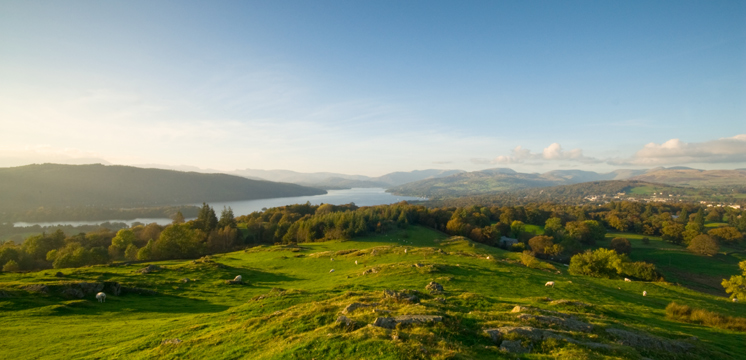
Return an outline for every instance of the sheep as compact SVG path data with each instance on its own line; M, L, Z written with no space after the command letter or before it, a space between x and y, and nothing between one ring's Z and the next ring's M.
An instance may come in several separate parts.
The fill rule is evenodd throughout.
M647 296L647 291L643 291L642 295L645 296Z
M331 268L330 273L334 272L334 269L332 269Z
M550 281L546 283L545 286L549 286L554 287L555 283L554 281Z
M358 261L356 259L355 261L355 265L358 265Z
M738 301L738 298L734 298L731 300L735 303L739 302Z
M331 257L331 261L334 261L333 257L332 259Z
M632 280L628 278L624 278L624 281L627 282L632 282Z
M487 256L486 259L489 260L490 258L490 256Z
M106 294L104 292L100 292L96 294L96 299L100 302L105 302Z
M405 247L404 251L405 255L407 253L407 249Z
M237 275L234 279L233 281L236 282L242 282L242 277L241 275Z

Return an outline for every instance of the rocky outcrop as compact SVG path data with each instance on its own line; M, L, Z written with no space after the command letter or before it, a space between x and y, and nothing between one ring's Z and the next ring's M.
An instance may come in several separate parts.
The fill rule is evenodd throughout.
M397 324L407 324L418 325L436 322L440 322L443 320L442 316L432 315L401 315L393 318L389 317L381 317L377 318L373 324L375 326L392 329L396 327Z
M518 316L518 320L525 321L536 321L540 323L551 325L555 325L572 331L589 332L593 331L593 325L577 320L569 318L563 318L552 316L535 315L527 314L522 314Z
M432 294L439 294L443 292L444 290L442 285L438 283L434 282L430 282L426 287L425 289L429 291Z
M383 290L383 296L384 300L386 300L407 303L419 303L419 297L411 293L416 293L416 291L403 290L398 292L391 290Z
M146 274L160 270L161 270L161 267L157 265L149 265L144 268L137 270L136 272L144 274Z
M504 352L520 354L530 352L530 349L523 347L520 341L514 341L506 340L502 342L500 346L500 350Z
M693 345L685 342L659 338L652 335L632 332L624 330L612 328L607 328L606 332L614 337L619 344L629 346L640 349L657 350L679 353L685 352L693 348Z
M356 302L349 305L342 311L345 315L351 313L360 308L370 307L378 305L377 303L372 304L368 304L358 303Z
M47 285L41 284L33 284L23 287L24 290L31 292L43 294L48 294L49 292L49 288Z

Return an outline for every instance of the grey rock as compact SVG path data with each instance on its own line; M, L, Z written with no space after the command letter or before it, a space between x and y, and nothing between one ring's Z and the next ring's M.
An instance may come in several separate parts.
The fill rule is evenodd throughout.
M371 304L367 304L359 303L355 302L347 306L343 311L343 313L347 314L351 313L360 308L369 307L378 305L377 303Z
M49 287L43 284L31 284L33 285L28 285L23 288L25 290L30 292L48 294L49 292Z
M440 322L443 320L442 316L432 315L402 315L394 318L396 323L409 324L422 324L434 322Z
M70 298L76 298L80 299L84 297L85 297L85 293L81 290L79 288L71 287L65 289L61 292L63 296Z
M527 348L523 347L520 341L512 341L506 340L502 342L500 346L500 350L504 352L521 354L530 352L531 351Z
M373 326L392 329L396 327L396 322L394 318L386 317L379 317L374 321Z
M431 282L426 286L426 290L430 291L430 293L442 293L443 291L443 287L442 285L435 282Z
M624 330L612 328L607 328L606 332L613 336L619 344L636 348L658 350L680 353L685 352L693 348L693 345L684 342L665 339L648 334L636 333Z
M383 295L384 299L391 300L398 302L413 303L419 303L419 297L413 294L409 294L406 290L400 292L389 290L384 290Z
M137 270L138 274L139 273L145 274L157 271L161 269L161 267L157 265L149 265L144 268Z
M559 326L573 331L590 332L593 330L593 325L580 321L572 319L568 319L552 316L535 315L527 314L522 314L517 317L523 321L527 321L534 320L544 324L550 324Z

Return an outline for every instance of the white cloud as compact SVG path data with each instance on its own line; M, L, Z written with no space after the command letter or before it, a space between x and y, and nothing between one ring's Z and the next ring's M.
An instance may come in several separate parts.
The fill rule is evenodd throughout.
M566 152L559 143L552 143L540 153L533 153L528 149L518 146L511 151L511 155L502 155L490 160L488 159L473 159L472 162L480 164L523 164L529 162L539 164L543 161L575 161L589 164L602 162L600 160L590 157L584 156L581 149L573 149Z
M697 143L690 143L684 142L679 139L672 139L660 144L650 143L645 146L629 159L623 159L609 160L608 163L614 165L675 165L697 163L739 163L746 162L746 133L731 137Z

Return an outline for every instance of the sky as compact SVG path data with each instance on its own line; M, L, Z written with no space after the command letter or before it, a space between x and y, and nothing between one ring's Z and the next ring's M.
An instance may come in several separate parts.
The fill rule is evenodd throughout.
M390 172L420 169L459 169L471 171L504 166L529 173L568 168L604 172L615 169L684 166L706 169L746 168L746 2L742 1L357 1L5 1L0 2L0 167L40 163L96 163L157 166L187 166L224 171L239 169L285 169L303 172L331 172L377 176Z

